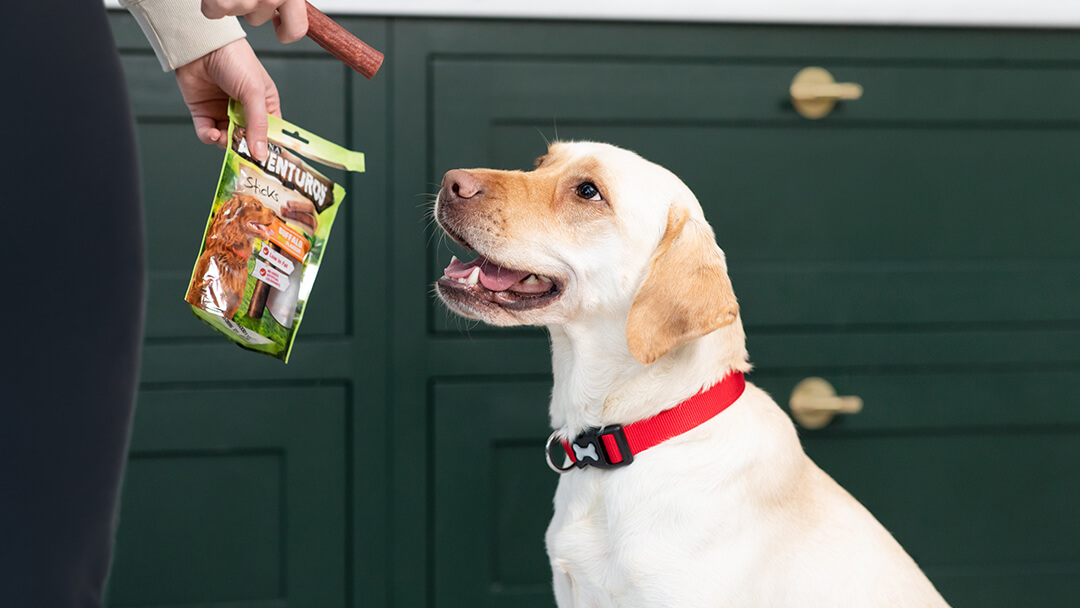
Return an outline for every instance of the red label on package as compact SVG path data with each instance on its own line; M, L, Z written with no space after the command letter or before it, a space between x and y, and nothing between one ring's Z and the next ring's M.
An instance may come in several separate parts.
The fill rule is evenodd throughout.
M261 260L256 260L252 276L276 289L283 291L288 289L290 282L288 276L280 272L268 264Z
M268 243L263 243L262 247L259 253L259 257L263 258L275 267L279 269L287 275L291 275L294 269L294 263L286 256L277 251Z

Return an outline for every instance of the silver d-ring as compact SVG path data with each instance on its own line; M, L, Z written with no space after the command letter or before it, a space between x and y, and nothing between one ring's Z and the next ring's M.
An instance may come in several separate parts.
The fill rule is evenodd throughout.
M554 463L551 447L557 442L561 448L562 442L557 436L557 432L553 432L548 439L545 450L546 461L549 467L554 471L561 474L566 472L575 467L573 463L565 467L560 467Z

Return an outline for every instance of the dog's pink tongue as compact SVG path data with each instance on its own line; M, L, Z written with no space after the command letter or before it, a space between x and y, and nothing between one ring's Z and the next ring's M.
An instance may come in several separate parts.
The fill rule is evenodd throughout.
M505 291L515 284L527 277L530 273L526 271L520 271L507 269L486 261L481 266L480 283L489 290L496 291Z
M529 271L522 271L506 269L481 256L470 262L464 263L454 258L451 263L444 271L445 275L451 278L466 278L471 274L473 267L480 267L479 281L486 288L493 291L505 291L529 275Z

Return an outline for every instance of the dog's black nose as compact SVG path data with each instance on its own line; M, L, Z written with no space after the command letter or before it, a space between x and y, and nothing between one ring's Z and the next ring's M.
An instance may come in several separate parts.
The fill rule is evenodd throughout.
M447 172L444 176L441 186L443 191L442 196L445 201L450 202L456 199L469 199L481 193L481 188L482 184L479 179L465 170L456 169Z

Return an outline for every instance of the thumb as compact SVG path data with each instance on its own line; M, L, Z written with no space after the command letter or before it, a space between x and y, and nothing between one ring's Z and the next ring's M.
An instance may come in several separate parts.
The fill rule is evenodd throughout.
M239 94L238 98L244 107L247 126L246 138L250 149L257 160L261 161L267 159L267 142L268 123L265 99L262 91L252 91L250 86Z

